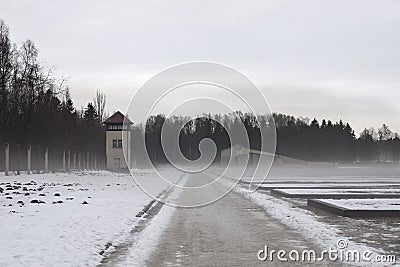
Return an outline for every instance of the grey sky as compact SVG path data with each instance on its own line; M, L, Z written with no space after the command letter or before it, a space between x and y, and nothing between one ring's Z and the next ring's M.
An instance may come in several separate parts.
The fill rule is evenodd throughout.
M92 99L97 88L108 96L108 111L125 110L134 91L150 77L169 66L191 61L211 61L229 65L249 76L265 93L273 111L296 115L336 120L340 118L350 122L358 133L365 127L376 126L386 122L394 131L400 131L400 104L398 100L400 95L400 1L392 0L374 1L366 0L352 1L346 0L326 1L322 0L308 1L297 0L257 1L104 1L85 0L59 1L43 0L37 1L0 1L0 15L10 27L13 40L18 43L27 38L34 39L41 52L41 59L51 65L56 65L57 73L68 77L73 99L78 108Z

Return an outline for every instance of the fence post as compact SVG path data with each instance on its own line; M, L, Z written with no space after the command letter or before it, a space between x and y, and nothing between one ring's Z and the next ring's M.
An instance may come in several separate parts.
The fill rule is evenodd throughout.
M68 171L72 170L71 169L71 154L69 149L68 151Z
M66 170L66 157L65 150L63 150L63 172L67 171Z
M31 147L29 144L27 147L27 172L29 176L31 173Z
M76 170L76 151L74 151L73 156L73 169Z
M81 170L81 151L79 151L78 156L78 169Z
M45 173L48 173L49 171L48 152L48 147L45 147Z
M94 165L94 159L93 152L91 153L90 162L90 167L93 171Z
M38 148L37 157L37 161L36 159L37 165L37 173L40 174L40 146L36 147Z
M6 143L5 146L5 176L6 176L10 175L8 174L9 170L9 143Z
M95 153L94 158L94 169L97 170L97 156Z
M55 173L57 168L58 168L56 153L56 148L53 148L53 157L52 155L53 160L51 165L53 166L51 168L53 173Z
M87 160L86 164L87 162L86 166L87 164L86 169L89 170L89 163L90 165L89 160L89 152L87 152L87 158L86 162Z
M17 175L20 175L20 144L17 144L17 161L16 165L18 166L16 166L17 170Z

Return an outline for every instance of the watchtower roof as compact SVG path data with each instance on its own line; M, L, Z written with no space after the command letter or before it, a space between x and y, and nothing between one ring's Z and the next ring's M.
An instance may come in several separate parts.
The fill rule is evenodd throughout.
M118 111L115 113L106 120L103 123L107 125L112 124L126 124L131 125L134 123L131 121L124 115L119 111Z

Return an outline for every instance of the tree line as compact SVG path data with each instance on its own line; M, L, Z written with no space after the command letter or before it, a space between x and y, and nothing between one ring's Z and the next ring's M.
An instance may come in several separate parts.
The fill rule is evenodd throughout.
M103 93L98 92L93 102L88 103L86 108L79 110L75 108L65 79L56 75L53 68L45 65L39 59L39 50L33 41L28 39L19 45L12 43L8 26L0 19L0 144L10 143L10 148L13 153L16 148L16 144L20 144L21 149L31 144L33 150L42 150L47 147L59 156L61 151L66 150L96 153L99 160L104 159L104 128L101 123L104 118L105 103L106 99ZM1 157L5 153L0 153Z
M161 114L150 117L144 125L135 125L132 138L134 142L141 139L144 135L147 152L152 162L163 163L167 162L161 143L161 127L177 127L180 131L179 142L182 153L189 159L196 159L200 156L199 145L200 141L205 138L211 138L217 146L217 157L215 161L219 161L221 151L235 144L231 144L227 130L234 132L239 123L243 124L247 132L250 149L261 150L261 138L260 125L268 130L269 127L275 127L277 144L276 149L276 154L313 162L399 162L400 148L400 139L398 134L391 131L388 126L384 124L377 131L373 128L365 129L358 138L349 123L345 123L341 120L335 123L325 119L319 122L315 119L311 120L282 114L264 115L256 116L246 113L237 112L233 114L219 115L206 114L201 117L191 120L187 117L175 116L168 118Z

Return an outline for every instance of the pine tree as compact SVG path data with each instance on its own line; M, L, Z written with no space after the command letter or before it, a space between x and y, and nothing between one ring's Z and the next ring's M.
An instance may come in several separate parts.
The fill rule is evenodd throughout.
M88 104L84 112L84 116L83 116L85 123L87 127L92 127L98 125L99 119L96 110L93 105L92 103L88 103Z

